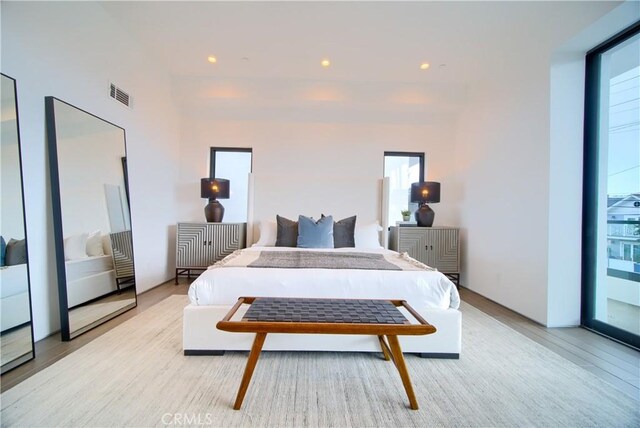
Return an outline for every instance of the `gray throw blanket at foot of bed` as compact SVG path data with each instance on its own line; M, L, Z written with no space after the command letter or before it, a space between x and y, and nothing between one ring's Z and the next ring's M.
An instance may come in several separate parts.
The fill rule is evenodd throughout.
M301 252L295 251L281 251L276 252L261 252L258 259L248 264L248 267L263 268L277 268L346 269L381 270L402 270L402 268L386 260L382 254L347 252L335 253L308 251Z

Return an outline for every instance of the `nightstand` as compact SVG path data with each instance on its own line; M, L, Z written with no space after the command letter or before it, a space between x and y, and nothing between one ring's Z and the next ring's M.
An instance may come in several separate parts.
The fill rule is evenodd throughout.
M185 275L191 280L191 271L203 271L215 263L238 249L245 248L246 244L246 223L178 223L176 241L176 272L175 283L178 284L178 276Z
M402 253L406 252L413 258L443 273L458 285L460 273L460 252L459 229L450 227L391 227L389 238L389 249Z

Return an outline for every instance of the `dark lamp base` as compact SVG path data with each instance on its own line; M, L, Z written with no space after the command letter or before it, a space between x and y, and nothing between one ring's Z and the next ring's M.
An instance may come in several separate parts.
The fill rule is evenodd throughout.
M415 213L415 217L418 227L432 227L434 221L435 213L427 204L423 204Z
M213 199L206 205L204 209L205 215L207 222L222 222L225 210L222 204L218 200Z

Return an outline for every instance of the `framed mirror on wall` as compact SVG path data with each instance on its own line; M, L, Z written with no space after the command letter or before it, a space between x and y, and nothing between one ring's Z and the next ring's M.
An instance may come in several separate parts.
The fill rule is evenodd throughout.
M54 97L45 97L45 108L51 180L51 186L62 339L69 340L136 306L136 290L133 247L129 206L126 165L126 138L124 129L107 121Z
M0 139L0 357L2 374L35 357L34 348L31 301L24 208L24 198L21 163L21 153L17 101L17 92L15 79L0 73L1 82Z

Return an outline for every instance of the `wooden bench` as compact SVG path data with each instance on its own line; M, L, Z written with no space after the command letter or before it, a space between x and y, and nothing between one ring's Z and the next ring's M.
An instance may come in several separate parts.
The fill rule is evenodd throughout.
M393 361L398 370L408 397L411 409L417 410L418 406L397 336L402 335L423 335L435 333L436 329L425 320L410 306L402 300L340 299L241 297L222 320L216 324L218 329L231 332L245 332L256 333L234 406L235 411L240 409L267 334L272 333L335 334L374 335L378 336L384 358ZM251 305L241 320L233 321L231 319L243 303ZM413 324L396 308L403 307L417 320L418 324Z

